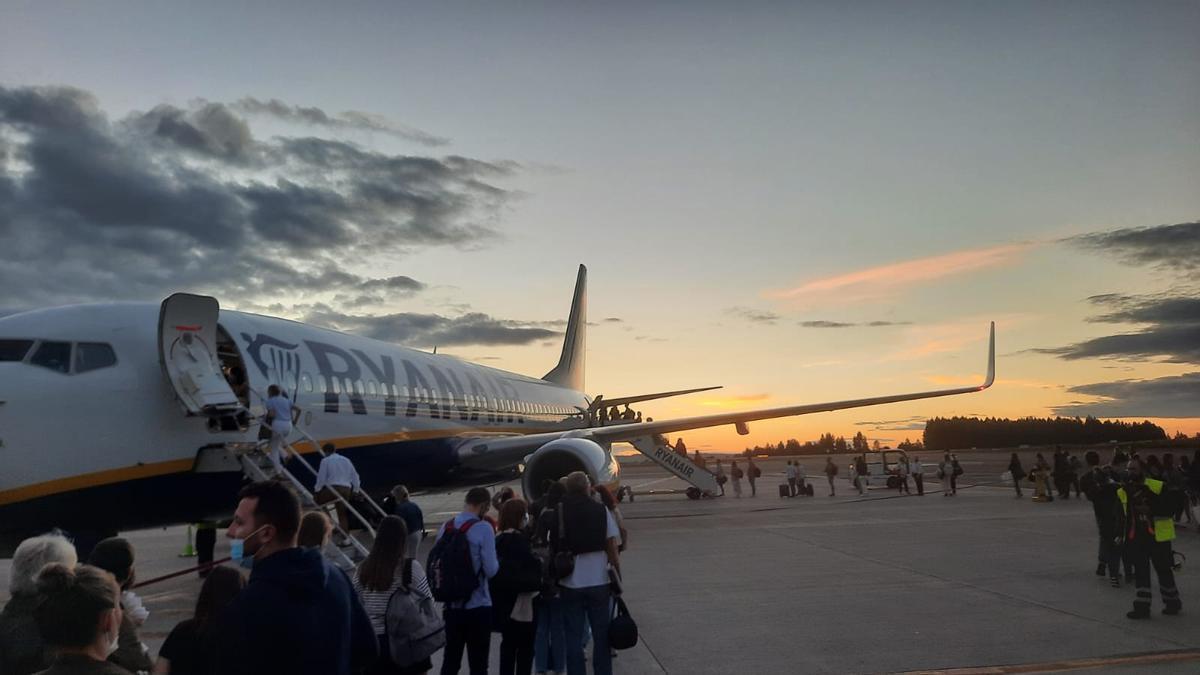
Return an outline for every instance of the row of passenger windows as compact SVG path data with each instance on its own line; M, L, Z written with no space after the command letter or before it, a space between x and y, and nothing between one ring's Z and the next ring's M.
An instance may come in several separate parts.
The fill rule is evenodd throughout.
M347 378L327 378L318 374L315 379L307 373L301 373L299 385L302 392L331 392L336 394L353 393L361 397L383 399L389 396L406 400L444 405L459 405L464 404L473 409L498 411L528 414L569 415L578 412L575 408L550 404L534 403L516 400L498 399L472 394L464 394L453 397L446 392L418 387L399 386L387 383L379 383L373 380L351 380Z
M115 353L111 346L105 343L81 342L38 341L29 339L0 339L0 362L25 362L65 374L79 374L115 365L117 361Z

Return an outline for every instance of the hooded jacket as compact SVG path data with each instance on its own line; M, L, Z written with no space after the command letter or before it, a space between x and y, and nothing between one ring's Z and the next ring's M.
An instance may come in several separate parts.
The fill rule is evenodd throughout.
M218 657L218 672L228 675L274 673L294 675L350 675L374 662L378 654L378 644L368 616L346 574L326 561L316 549L290 548L256 561L247 585L223 615L223 626Z

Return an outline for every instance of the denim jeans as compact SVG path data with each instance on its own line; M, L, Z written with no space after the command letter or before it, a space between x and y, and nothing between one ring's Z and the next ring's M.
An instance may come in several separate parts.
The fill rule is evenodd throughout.
M535 672L561 672L566 670L565 653L565 634L563 620L562 600L558 597L539 598L535 613L537 622L534 648Z
M587 673L583 647L584 622L590 623L593 637L592 662L594 675L611 675L612 669L608 640L608 630L611 618L610 609L611 592L608 584L577 589L561 588L561 594L566 635L566 651L567 671L569 675L583 675Z

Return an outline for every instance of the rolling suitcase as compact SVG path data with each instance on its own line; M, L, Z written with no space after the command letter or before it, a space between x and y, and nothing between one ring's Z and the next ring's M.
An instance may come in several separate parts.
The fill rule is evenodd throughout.
M812 483L807 483L805 486L806 494L810 497L814 496L814 487Z
M779 495L781 498L785 498L790 497L789 485L785 484L780 484L779 487Z

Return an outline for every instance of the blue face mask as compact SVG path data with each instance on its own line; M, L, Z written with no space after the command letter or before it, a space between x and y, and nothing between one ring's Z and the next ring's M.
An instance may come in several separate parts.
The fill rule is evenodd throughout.
M230 557L235 564L242 565L245 559L245 553L244 549L245 541L264 529L266 524L253 531L246 538L235 538L230 541Z

